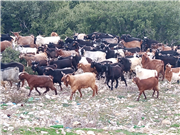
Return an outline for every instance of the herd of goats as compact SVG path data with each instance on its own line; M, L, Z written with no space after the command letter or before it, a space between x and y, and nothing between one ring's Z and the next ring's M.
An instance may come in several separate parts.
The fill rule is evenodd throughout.
M90 87L93 91L93 96L98 93L98 87L96 84L96 79L105 78L107 86L112 90L114 81L116 81L115 89L118 87L118 79L120 78L125 84L127 87L126 79L124 75L128 72L130 78L134 75L133 81L137 86L140 92L138 98L138 102L142 92L146 100L145 90L154 90L152 97L157 90L157 99L159 95L159 82L162 77L162 82L165 78L169 83L168 88L171 88L171 82L180 80L180 73L179 46L168 47L169 46L154 40L144 37L144 39L135 38L128 34L124 34L120 37L116 35L97 32L90 33L92 34L77 33L71 38L67 37L63 41L56 32L52 32L50 37L45 37L39 34L36 38L32 35L28 36L22 36L18 34L21 32L11 32L13 36L9 34L1 34L1 54L9 47L20 52L19 59L26 59L27 65L18 62L2 63L1 61L1 84L5 87L6 81L10 82L12 88L12 82L15 82L19 90L21 81L23 88L25 79L30 87L29 97L33 88L41 95L37 88L39 87L46 88L45 94L49 89L54 90L57 96L57 90L54 86L54 83L59 83L60 88L62 91L61 83L63 82L65 86L71 85L71 90L70 100L72 100L74 93L78 90L80 94L80 97L82 97L81 89ZM31 69L39 75L32 75L26 72L24 66L31 66ZM79 74L75 72L79 69L83 69L83 73ZM108 84L111 79L111 85Z

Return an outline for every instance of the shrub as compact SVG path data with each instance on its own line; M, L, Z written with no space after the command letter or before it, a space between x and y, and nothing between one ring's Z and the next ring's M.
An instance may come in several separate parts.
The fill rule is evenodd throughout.
M2 61L4 63L14 62L18 62L22 63L25 67L25 71L29 73L30 74L34 74L33 69L32 71L31 67L26 67L26 60L24 59L19 59L20 52L15 50L12 48L9 47L4 50L6 51L3 51L2 56L1 62Z
M8 63L11 62L20 62L19 56L20 54L20 52L13 49L9 47L5 49L2 54L2 62Z

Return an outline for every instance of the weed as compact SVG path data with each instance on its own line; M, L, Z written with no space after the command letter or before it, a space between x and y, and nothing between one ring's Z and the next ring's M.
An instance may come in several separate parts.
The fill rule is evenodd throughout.
M10 102L18 104L19 103L24 102L27 98L23 93L22 95L20 91L9 91L9 97L6 97L5 102Z

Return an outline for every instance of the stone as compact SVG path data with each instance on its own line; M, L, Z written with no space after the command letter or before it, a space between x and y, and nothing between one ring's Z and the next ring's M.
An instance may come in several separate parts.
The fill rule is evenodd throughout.
M84 131L80 130L76 130L76 134L81 135L86 135L86 133Z
M8 127L9 132L10 131L13 131L14 129L14 127Z
M88 130L87 135L95 135L94 131L89 131Z
M49 133L45 131L41 131L41 134L47 134Z
M108 127L105 127L102 129L107 131L108 129Z
M61 132L61 134L66 135L66 133L62 127Z
M171 125L171 124L170 120L164 120L160 123L163 125Z
M81 125L81 123L77 121L76 120L73 124L73 127L78 127L76 126Z

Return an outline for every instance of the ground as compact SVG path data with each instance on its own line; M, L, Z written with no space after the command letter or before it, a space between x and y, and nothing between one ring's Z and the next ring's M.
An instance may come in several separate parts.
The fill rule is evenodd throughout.
M159 135L180 134L180 93L179 84L173 83L171 89L167 90L167 85L166 81L160 81L160 94L158 100L156 97L156 93L154 99L152 96L153 91L151 90L145 91L147 98L145 101L143 94L140 98L140 102L136 101L139 93L137 86L133 83L131 79L128 79L128 87L125 86L124 82L120 82L117 89L111 90L104 84L105 80L101 79L96 81L98 88L98 95L92 97L92 91L90 88L82 89L82 98L80 98L78 92L75 93L72 101L69 100L71 91L70 86L66 87L63 83L63 91L60 90L58 84L54 84L58 91L58 95L56 97L54 91L50 90L47 94L39 96L37 92L33 90L30 97L27 97L29 90L27 83L18 92L14 84L12 88L6 83L7 91L0 85L1 93L1 110L0 114L1 118L1 126L2 134L7 135L11 134L15 135L24 134L65 134L69 135L80 134L86 134L107 135L112 134L117 135L126 134L130 135L149 134ZM63 125L63 128L53 128L52 125ZM43 87L38 89L43 93L45 90Z

